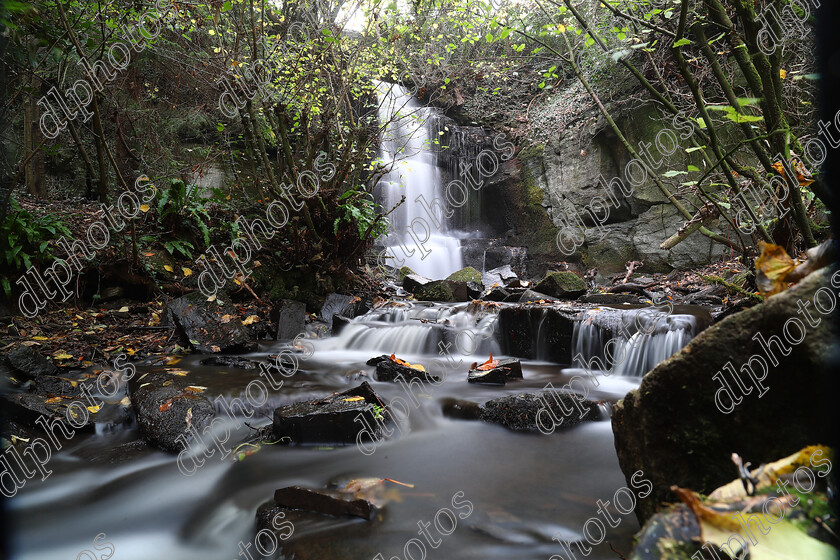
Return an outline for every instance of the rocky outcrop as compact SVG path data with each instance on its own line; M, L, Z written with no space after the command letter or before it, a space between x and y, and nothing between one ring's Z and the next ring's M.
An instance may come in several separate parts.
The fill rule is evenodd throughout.
M640 500L636 512L643 523L663 504L677 499L670 491L671 484L705 493L733 478L732 452L757 465L791 453L810 443L829 440L831 423L822 417L825 403L820 403L820 395L834 395L833 390L824 389L839 330L829 314L836 304L840 272L824 269L809 276L798 285L754 307L728 317L694 338L687 346L646 375L638 389L631 392L615 406L612 422L619 463L629 482L631 474L641 469L653 484L652 494Z
M250 337L241 320L239 313L230 302L223 301L221 296L207 298L200 292L195 292L172 301L167 308L168 316L184 346L191 346L197 351L203 353L234 353L246 351L251 348Z

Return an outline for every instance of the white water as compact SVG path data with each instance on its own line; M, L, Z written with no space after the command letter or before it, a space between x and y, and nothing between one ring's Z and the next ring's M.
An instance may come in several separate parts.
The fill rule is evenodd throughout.
M575 367L589 367L596 366L603 371L620 376L641 377L657 365L683 348L697 333L697 319L692 315L683 314L673 315L647 310L636 310L612 315L618 321L593 321L594 315L585 315L575 324L573 334L573 352ZM609 350L604 349L609 345Z
M388 123L383 136L381 146L381 159L391 170L382 180L377 191L377 200L386 213L399 203L403 195L406 201L389 216L390 234L379 240L386 248L386 255L392 258L391 264L397 267L408 266L417 273L432 279L442 279L463 267L460 241L449 234L442 212L449 210L442 194L440 175L436 163L436 155L430 148L432 140L428 120L433 109L421 107L413 97L401 85L375 81L379 102L379 121ZM435 204L436 198L441 204Z

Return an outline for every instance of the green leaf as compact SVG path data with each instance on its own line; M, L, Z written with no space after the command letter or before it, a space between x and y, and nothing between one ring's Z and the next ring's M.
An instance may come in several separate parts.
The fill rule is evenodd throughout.
M228 11L232 9L232 3L228 0L223 3L221 11L224 12Z
M673 43L672 48L677 48L686 45L691 44L691 41L685 38L683 38Z
M672 170L671 171L664 172L663 177L667 178L671 178L675 177L679 175L684 175L688 173L684 171L680 171Z
M686 148L685 151L687 153L692 153L696 151L701 150L706 148L706 146L695 146L697 147ZM705 126L702 127L705 128Z
M689 165L688 164L687 169L689 172L699 172L700 170L699 168L693 165Z

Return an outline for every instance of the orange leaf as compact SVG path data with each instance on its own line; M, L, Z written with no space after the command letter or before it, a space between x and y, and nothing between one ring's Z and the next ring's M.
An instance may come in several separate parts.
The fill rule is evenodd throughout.
M168 410L172 407L173 401L172 403L172 399L169 399L159 407L159 412L164 412Z
M492 352L489 359L478 367L477 369L481 371L489 371L499 366L499 360L493 360Z
M787 284L784 280L788 273L794 269L796 265L783 247L769 243L760 243L762 253L755 261L756 275L756 284L763 297L768 297L781 292L787 288Z

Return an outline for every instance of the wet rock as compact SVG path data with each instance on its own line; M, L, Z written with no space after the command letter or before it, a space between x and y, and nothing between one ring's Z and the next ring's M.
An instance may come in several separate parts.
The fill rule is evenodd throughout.
M212 421L216 414L213 406L210 401L199 393L189 389L179 380L168 374L159 371L133 377L129 383L130 398L135 412L140 433L147 442L162 450L175 453L185 449L184 438L190 431L199 432Z
M539 353L541 359L567 364L572 362L572 338L576 314L559 310L552 307L519 305L503 307L499 312L499 338L504 354L524 358L535 359Z
M366 500L337 492L325 490L313 490L296 486L276 490L274 496L274 504L281 508L304 510L337 517L348 515L368 520L373 520L377 510L375 505Z
M259 366L259 361L233 356L212 356L201 360L201 365L210 366L229 367L248 370L257 369Z
M72 434L75 430L92 431L94 424L94 414L87 410L87 406L97 401L87 401L83 399L62 399L58 402L49 402L44 396L33 394L15 394L0 396L0 411L7 422L19 424L29 429L43 431L45 425L54 425L63 427L56 427L53 431L56 437L63 437L63 433Z
M340 334L343 329L352 322L352 319L341 315L334 315L332 322L332 334L336 336Z
M764 303L727 317L696 336L686 347L645 375L639 388L628 393L614 408L612 423L619 463L628 481L633 473L641 468L654 487L650 495L640 500L635 512L643 523L664 503L677 501L669 486L673 484L706 494L732 478L731 453L736 452L755 465L774 460L811 443L830 440L833 423L822 415L836 407L836 392L824 384L830 375L839 329L829 316L816 310L816 304L837 296L835 286L840 285L840 272L825 270L812 274L796 286L767 299ZM807 307L812 319L800 312L799 304ZM750 391L746 395L736 388L740 384ZM805 336L797 345L788 340ZM743 400L733 407L732 397ZM764 377L762 361L768 369ZM801 321L802 330L793 321ZM734 380L732 371L739 372Z
M583 279L572 272L564 271L562 272L548 272L544 278L534 288L535 291L559 298L564 299L574 299L586 293L587 288Z
M502 301L509 303L515 303L519 302L522 296L523 291L518 291L510 290L511 294Z
M500 302L506 300L506 298L510 297L511 293L505 289L501 287L497 287L490 290L487 295L482 298L487 301L491 301Z
M13 371L27 378L36 378L41 375L53 375L59 370L55 365L31 347L23 345L19 345L6 356L6 361Z
M181 340L182 346L190 345L197 351L203 353L236 353L246 351L253 347L248 334L239 317L239 312L228 302L223 301L220 294L211 302L200 292L194 292L171 302L167 308L169 318Z
M294 338L305 330L306 310L306 305L302 302L287 299L282 301L279 309L277 323L278 321L277 340L282 341L290 340Z
M370 366L374 366L383 361L387 361L389 360L389 356L383 354L383 355L372 358L367 361L366 364Z
M355 317L355 303L360 300L352 296L331 293L327 297L321 309L319 317L322 321L326 322L329 328L332 329L334 316L339 315L350 318Z
M630 556L630 560L679 560L685 558L691 558L701 551L701 530L696 518L689 508L683 504L679 504L670 508L666 511L655 515L645 524L638 536L638 542Z
M515 359L501 359L495 368L485 371L474 369L470 370L468 376L468 382L472 383L489 384L499 384L503 385L509 380L518 379L522 379L523 377L520 361Z
M82 386L87 384L95 393L95 380L91 380L86 382L82 382L72 379L58 376L48 375L42 375L35 379L33 386L34 392L40 395L49 397L54 396L65 396L76 397L82 395Z
M482 277L483 282L486 287L490 287L496 284L503 287L510 285L518 285L519 280L515 272L511 269L510 265L505 265L485 272Z
M519 298L518 302L522 303L533 302L542 300L551 301L560 301L556 298L530 289L526 289Z
M472 420L479 420L481 415L481 409L479 404L471 401L464 400L447 397L441 400L442 412L444 416L457 419Z
M552 425L556 428L568 428L585 421L596 421L600 416L597 402L584 399L574 394L560 391L545 391L538 393L530 393L506 396L488 401L481 407L480 419L486 422L499 424L513 431L538 432L537 415L541 408L546 408L552 415L543 414L542 422L547 428ZM555 420L549 424L551 416Z
M604 305L629 304L639 304L639 296L630 294L621 294L597 293L595 294L588 294L581 297L578 301Z
M414 293L421 288L426 285L432 282L432 280L416 274L409 274L404 277L403 283L403 288L409 292Z
M356 388L317 400L300 402L275 409L273 417L273 427L276 438L288 442L300 444L353 444L365 432L370 439L380 439L383 435L382 424L386 406L366 381Z
M398 378L402 378L406 383L413 379L418 379L423 382L438 383L441 378L429 374L428 372L404 366L397 363L389 359L381 360L376 363L376 379L379 381L397 381Z
M483 293L484 289L481 283L471 282L467 282L466 286L468 298L471 299L479 299Z
M413 293L417 300L424 301L447 302L462 302L470 300L467 291L467 286L465 282L458 282L447 280L441 280L428 283Z
M397 272L398 282L402 283L407 275L416 275L416 272L411 269L411 268L407 266L402 266Z
M446 280L465 283L472 282L479 284L482 284L482 273L472 267L469 266L453 273L446 278Z

